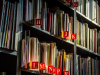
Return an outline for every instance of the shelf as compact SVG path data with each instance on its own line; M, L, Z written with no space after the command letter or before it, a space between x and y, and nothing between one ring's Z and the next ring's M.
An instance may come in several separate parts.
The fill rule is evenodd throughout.
M38 73L35 71L22 68L21 69L22 73L21 71L22 74L20 75L34 75L32 74L39 75L51 75L53 74L42 73Z
M79 20L81 23L83 19L83 23L88 23L89 28L95 28L99 30L100 30L100 25L99 25L95 22L91 20L91 19L87 17L83 14L76 10L78 20Z
M70 16L73 16L74 15L74 8L73 7L69 7L67 4L59 0L43 0L46 1L48 3L48 7L55 7L56 6L56 7L59 7L61 10L65 11L65 13L68 13ZM77 18L80 22L88 23L89 28L94 29L95 27L97 29L100 30L100 25L98 25L98 24L87 17L83 14L76 10L76 15L77 15ZM52 2L52 5L51 5L51 2ZM52 1L53 1L53 2Z
M68 53L73 53L74 51L74 43L72 42L67 41L63 39L63 40L60 38L55 36L47 31L43 30L42 30L39 28L35 26L31 26L27 23L24 22L23 24L25 24L23 26L24 30L30 30L31 34L30 32L31 35L29 36L33 37L37 37L41 43L41 41L44 41L49 42L47 41L52 42L50 41L55 42L56 42L56 43L58 50L62 49L66 49L64 50ZM85 48L79 45L77 45L77 54L83 56L97 57L99 57L100 59L100 54L93 52L92 51L87 49L88 48ZM36 33L35 34L35 32L36 32Z
M3 48L0 47L0 53L6 53L12 55L17 56L17 52L18 51L14 50Z

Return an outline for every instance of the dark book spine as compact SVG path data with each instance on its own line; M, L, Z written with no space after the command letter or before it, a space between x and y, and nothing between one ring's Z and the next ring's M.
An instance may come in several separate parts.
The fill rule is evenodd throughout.
M45 30L45 11L43 7L41 10L41 14L42 24L41 29Z
M53 17L54 19L53 14L52 12L51 17L51 25L50 32L53 33L53 29L54 23L53 21L54 21Z
M49 11L48 16L48 32L50 32L51 24L51 13Z
M1 18L0 31L0 48L2 45L2 34L4 25L5 13L6 8L6 4L5 0L3 0L2 13Z
M23 19L24 21L28 21L28 8L29 4L28 6L29 0L23 0Z
M59 60L63 63L59 64L63 66L60 66L61 70L61 75L63 75L64 65L64 54L65 50L61 50L60 53L61 59L63 60Z
M47 30L47 25L48 27L47 20L47 8L45 8L45 30Z
M14 4L14 8L13 21L12 27L11 40L11 48L13 51L15 44L14 46L15 42L15 36L16 24L16 15L17 11L16 13L17 9L17 2L15 2Z
M78 67L79 75L81 75L81 63L80 62L81 56L78 56Z

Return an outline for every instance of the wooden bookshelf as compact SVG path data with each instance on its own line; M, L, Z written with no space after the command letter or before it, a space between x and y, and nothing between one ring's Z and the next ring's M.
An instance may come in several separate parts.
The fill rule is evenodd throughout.
M24 28L23 26L24 30L30 30L31 34L32 37L36 37L41 41L48 41L46 42L51 41L56 42L58 50L59 49L65 49L66 51L66 53L73 53L74 51L74 43L69 41L67 41L63 39L62 39L59 37L57 37L47 31L39 29L38 27L34 26L30 26L30 24L29 24L25 22L23 23L24 25L23 24ZM75 45L77 46L77 54L83 56L97 57L100 58L100 54L99 54L87 49L87 48L84 47L79 45ZM35 32L36 32L36 33L35 34Z

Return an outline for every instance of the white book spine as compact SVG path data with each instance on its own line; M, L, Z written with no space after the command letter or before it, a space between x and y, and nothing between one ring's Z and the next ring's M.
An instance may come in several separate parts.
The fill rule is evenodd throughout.
M90 15L89 13L90 11L89 12L90 6L89 7L90 4L88 0L88 10L87 8L88 12L88 19Z

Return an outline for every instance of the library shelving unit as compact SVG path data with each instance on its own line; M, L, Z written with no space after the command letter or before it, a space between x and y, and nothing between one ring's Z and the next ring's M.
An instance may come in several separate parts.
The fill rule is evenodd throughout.
M74 74L72 75L76 75L76 56L77 54L82 56L89 57L87 56L95 58L100 59L100 54L94 52L89 50L86 48L76 44L76 40L75 38L74 42L70 42L60 38L56 36L55 36L47 31L40 29L39 28L35 26L30 26L32 25L24 21L23 20L23 0L19 0L19 2L21 6L19 13L20 11L20 20L21 24L19 26L19 32L21 32L21 35L20 33L19 38L20 36L18 46L18 51L9 49L3 48L0 47L0 60L2 59L3 60L1 57L1 56L4 57L5 55L9 57L7 59L13 58L12 59L12 60L16 60L15 59L17 60L16 63L12 61L12 62L16 64L16 75L35 75L33 74L38 75L50 75L48 74L44 74L34 73L34 71L21 68L21 51L22 32L25 30L29 30L31 31L30 36L34 36L38 38L40 42L41 41L51 41L56 42L56 44L59 50L60 49L65 49L65 52L68 53L73 53L73 60L74 60L73 62L74 66L73 70ZM78 11L77 12L76 8L74 8L70 7L61 1L59 0L42 0L47 2L49 7L53 7L56 6L58 7L65 12L70 13L68 14L74 17L74 33L76 33L76 18L82 22L83 20L86 23L88 23L88 26L91 28L97 28L95 29L100 30L100 25L94 22L90 19L88 18L84 15ZM5 61L2 62L4 63L0 63L0 64L4 64ZM37 33L32 33L32 32L36 32ZM12 0L8 0L6 1L10 1ZM99 0L98 0L98 4L99 2ZM14 57L16 58L14 59L13 57ZM1 71L1 67L0 69Z
M75 39L73 43L71 42L66 41L60 38L55 36L47 31L40 29L37 27L33 26L30 24L24 21L22 21L23 27L22 27L23 29L21 30L29 30L31 31L30 36L34 36L38 38L40 42L41 41L51 41L56 42L58 49L66 49L64 50L68 53L73 53L73 57L74 61L73 60L74 68L74 74L72 75L76 75L76 56L77 54L82 56L89 57L87 56L99 59L100 58L100 54L96 53L91 51L86 48L76 44L76 40ZM74 8L70 7L61 1L59 0L43 0L46 1L48 4L48 6L53 7L57 6L58 7L65 12L70 13L68 14L74 17L74 33L76 33L76 18L82 22L82 20L86 23L88 23L90 28L96 28L98 30L100 29L100 25L98 25L98 24L94 22L90 19L78 11L77 12L76 8ZM21 71L28 72L33 72L31 71L23 69L22 69L19 71L23 70ZM33 34L32 32L37 32ZM70 50L67 50L68 49Z

